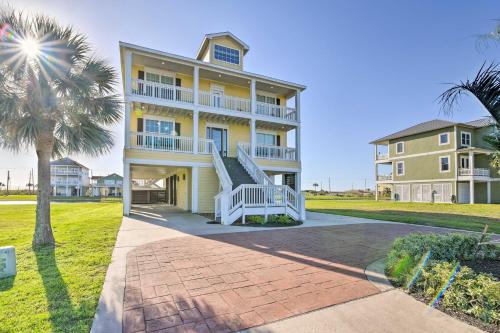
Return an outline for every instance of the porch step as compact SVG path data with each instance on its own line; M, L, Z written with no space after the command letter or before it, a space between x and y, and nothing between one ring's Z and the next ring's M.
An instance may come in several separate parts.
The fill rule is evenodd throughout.
M233 189L237 188L240 184L256 184L255 182L240 163L237 158L229 157L223 157L222 159L225 167L233 183Z

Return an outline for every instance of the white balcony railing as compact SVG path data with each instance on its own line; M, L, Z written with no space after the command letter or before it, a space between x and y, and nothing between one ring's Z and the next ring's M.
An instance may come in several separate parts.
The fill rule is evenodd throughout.
M51 167L51 174L56 175L54 174L67 175L79 175L81 172L79 168L69 168Z
M202 105L211 107L216 108L242 112L251 112L251 101L248 99L241 98L230 96L214 94L206 91L199 91L199 104Z
M388 181L393 179L392 175L378 175L377 177L377 181Z
M151 97L156 99L179 102L186 103L193 103L194 97L192 89L166 84L158 83L142 80L136 79L132 79L132 94L140 96L144 96Z
M175 136L162 134L158 134L142 132L131 132L131 147L135 148L158 151L178 152L187 153L193 153L193 138L191 137Z
M261 115L295 121L297 120L295 108L277 105L261 102L256 102L256 113Z
M54 186L54 185L61 186L77 186L82 185L79 179L56 179L51 181L51 185Z
M288 160L296 160L296 149L288 147L281 146L261 145L257 145L255 149L255 157L265 159ZM250 155L250 143L238 143L244 149L246 153Z
M460 168L459 171L459 176L479 176L490 177L490 169L484 168L474 168L473 170Z
M377 156L377 160L384 160L389 159L389 154L387 153L379 153Z
M213 140L201 138L199 138L198 145L198 152L201 154L212 154L213 146Z

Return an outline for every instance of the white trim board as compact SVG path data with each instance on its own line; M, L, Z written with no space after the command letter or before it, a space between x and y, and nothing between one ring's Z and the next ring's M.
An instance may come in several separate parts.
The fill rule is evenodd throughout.
M124 159L124 164L138 164L147 165L164 166L187 167L214 167L213 163L195 162L183 161L161 160L143 159L129 158Z
M453 152L456 150L454 149L446 149L448 150L443 150L432 152L423 153L407 155L392 157L388 159L384 160L378 160L384 162L397 160L414 157L427 156L431 155L448 153Z

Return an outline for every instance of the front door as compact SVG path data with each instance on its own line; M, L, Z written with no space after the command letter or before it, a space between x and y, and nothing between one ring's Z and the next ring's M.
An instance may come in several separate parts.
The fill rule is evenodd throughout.
M223 128L209 127L207 127L207 139L211 139L213 140L217 150L219 151L220 156L225 157L227 156L227 151L228 147L227 140L227 129Z

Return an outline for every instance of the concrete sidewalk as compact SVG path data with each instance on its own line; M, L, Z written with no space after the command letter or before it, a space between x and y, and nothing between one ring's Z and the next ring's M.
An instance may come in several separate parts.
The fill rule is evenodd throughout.
M432 309L408 295L397 289L386 292L308 313L244 331L248 333L286 333L290 332L313 333L333 332L352 333L379 332L390 333L437 332L441 333L478 332L482 331L437 310Z

